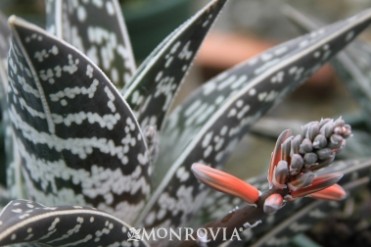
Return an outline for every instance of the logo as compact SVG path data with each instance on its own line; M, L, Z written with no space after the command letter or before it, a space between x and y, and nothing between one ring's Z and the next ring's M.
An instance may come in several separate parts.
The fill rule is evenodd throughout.
M128 241L149 241L149 242L162 240L175 241L186 241L191 240L206 243L221 237L224 241L233 240L241 240L240 234L243 229L239 230L235 229L231 235L227 233L226 228L219 228L215 229L209 228L200 228L196 230L192 228L188 227L176 228L154 228L150 230L143 228L137 229L132 227L127 231Z
M128 238L128 241L137 241L141 240L140 232L141 231L133 227L131 227L128 232L127 234Z

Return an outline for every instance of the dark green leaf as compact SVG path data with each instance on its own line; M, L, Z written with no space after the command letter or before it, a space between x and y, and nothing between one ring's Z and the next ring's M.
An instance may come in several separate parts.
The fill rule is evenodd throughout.
M93 62L97 64L118 88L122 88L129 83L135 71L136 67L129 38L124 20L122 14L121 6L118 0L92 1L77 1L47 0L47 22L48 30L57 35L56 36L65 40L74 46L89 57Z
M19 190L21 178L20 179L19 173L16 172L20 166L19 157L16 146L14 144L14 134L12 129L9 124L9 118L7 110L6 97L6 92L8 85L8 72L7 59L9 54L11 33L10 29L8 25L7 18L0 12L0 97L2 116L2 138L4 142L1 146L5 148L1 151L5 158L1 160L1 179L3 184L7 184L9 190L14 192L10 194L15 194L14 191Z
M149 164L146 145L138 124L131 110L110 81L95 64L75 48L35 26L12 16L10 22L13 35L12 46L9 59L9 82L8 95L9 113L22 159L22 171L25 181L29 198L52 205L61 204L73 204L92 206L113 214L129 223L133 221L143 207L150 192L149 172Z
M9 203L3 210L0 215L0 246L18 243L35 243L46 244L49 246L74 246L78 247L95 246L148 246L146 243L138 239L130 240L133 228L124 222L108 214L92 208L77 206L70 206L48 207L42 205L31 201L23 200L16 200Z
M360 40L356 40L347 48L333 59L332 58L331 63L334 67L336 71L341 77L345 85L352 94L354 99L357 101L362 108L364 115L369 117L371 113L371 75L370 71L371 57L371 45ZM301 32L306 32L318 28L319 24L316 22L305 16L297 10L288 6L285 13L290 20L298 27ZM371 129L371 118L365 117L365 119Z
M226 1L227 0L213 0L196 14L167 37L149 56L146 60L139 68L133 79L131 85L123 91L124 97L135 112L137 112L138 120L144 130L151 128L158 132L162 125L163 120L185 75L187 72L204 38Z

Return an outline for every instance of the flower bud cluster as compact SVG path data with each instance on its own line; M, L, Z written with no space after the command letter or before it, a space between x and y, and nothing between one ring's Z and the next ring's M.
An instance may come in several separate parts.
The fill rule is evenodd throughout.
M323 167L331 163L335 159L335 155L345 146L346 140L351 134L351 128L348 124L347 125L341 117L336 120L330 119L323 119L320 121L314 121L304 125L302 133L294 136L289 136L282 144L282 154L288 163L289 171L290 176L296 176L302 172L313 171Z
M303 126L302 134L293 135L287 130L283 132L278 139L270 166L269 177L271 184L277 188L283 188L289 185L293 190L310 185L315 177L315 171L333 162L337 153L342 150L346 143L346 139L351 135L351 128L341 117L335 120L329 118L311 122Z
M337 153L342 150L346 143L346 139L351 135L351 128L341 117L335 120L331 119L323 119L319 121L310 122L304 126L301 134L294 135L288 130L282 132L278 139L274 150L272 154L272 158L268 173L268 180L274 192L264 203L264 210L267 212L274 212L283 205L283 199L289 200L305 196L309 196L321 199L339 200L345 197L346 193L340 186L336 185L342 174L337 172L326 174L318 174L317 170L329 164L334 160Z

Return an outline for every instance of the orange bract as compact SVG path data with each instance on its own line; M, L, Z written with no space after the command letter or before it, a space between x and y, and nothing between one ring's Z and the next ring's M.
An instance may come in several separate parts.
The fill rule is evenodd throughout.
M192 166L192 170L195 176L203 183L219 191L235 196L239 197L249 203L254 204L258 201L260 195L260 191L256 188L248 183L228 173L218 170L206 165L199 163L194 163Z

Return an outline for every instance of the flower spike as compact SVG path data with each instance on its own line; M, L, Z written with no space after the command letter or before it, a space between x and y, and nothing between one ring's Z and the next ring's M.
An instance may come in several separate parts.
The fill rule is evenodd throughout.
M330 119L323 119L319 121L314 121L309 123L304 126L301 134L293 135L290 130L283 131L279 136L273 151L268 171L269 190L261 194L259 190L253 186L228 173L221 171L200 163L196 163L192 165L192 170L195 176L203 183L219 191L241 198L249 203L256 204L265 214L272 214L284 206L285 202L294 200L303 197L309 197L326 200L340 200L346 198L346 193L342 187L336 184L344 175L340 172L330 172L320 169L330 164L334 159L337 153L341 151L345 144L347 138L351 136L351 127L340 118L336 120Z
M235 196L239 197L247 202L251 204L255 204L258 200L260 195L260 191L258 189L242 180L228 173L218 170L206 165L199 163L194 163L192 166L192 170L195 176L203 183L219 191Z

